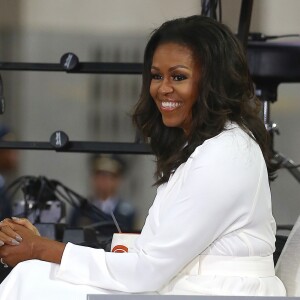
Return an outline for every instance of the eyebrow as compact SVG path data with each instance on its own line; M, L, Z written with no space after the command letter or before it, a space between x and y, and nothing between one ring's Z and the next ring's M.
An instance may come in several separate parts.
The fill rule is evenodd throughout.
M188 69L191 69L184 65L176 65L172 67L168 70L171 71L172 71L178 68L182 68L190 70ZM159 70L159 68L154 66L151 66L151 69Z

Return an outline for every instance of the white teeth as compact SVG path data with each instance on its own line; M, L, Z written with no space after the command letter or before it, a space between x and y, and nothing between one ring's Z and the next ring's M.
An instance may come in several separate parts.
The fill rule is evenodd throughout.
M170 102L165 102L167 101L161 103L161 104L163 108L175 108L180 106L181 104L178 102L172 102L174 101Z

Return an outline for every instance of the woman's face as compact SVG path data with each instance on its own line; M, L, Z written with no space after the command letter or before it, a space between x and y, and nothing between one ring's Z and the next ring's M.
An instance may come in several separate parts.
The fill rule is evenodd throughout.
M174 43L166 43L158 46L154 53L151 70L152 79L150 86L150 93L158 108L161 114L164 125L168 127L178 127L183 129L187 135L190 131L192 116L192 108L198 97L198 90L200 78L200 70L199 63L194 59L192 51L188 47Z

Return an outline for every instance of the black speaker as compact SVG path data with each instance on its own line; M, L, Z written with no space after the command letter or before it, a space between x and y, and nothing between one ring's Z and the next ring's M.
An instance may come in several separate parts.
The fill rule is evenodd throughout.
M67 228L64 230L62 242L66 243L69 242L80 245L91 246L89 247L99 248L100 246L97 240L97 238L96 233L94 229L86 228Z

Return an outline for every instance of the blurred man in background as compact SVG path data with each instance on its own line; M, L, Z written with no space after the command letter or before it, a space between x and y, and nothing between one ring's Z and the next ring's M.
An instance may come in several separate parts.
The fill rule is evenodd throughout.
M110 217L112 212L121 228L125 232L130 232L134 230L135 209L130 203L124 200L122 196L119 194L125 169L125 163L120 157L113 155L97 155L92 158L91 163L91 182L92 194L89 198L90 203L102 211L106 215ZM99 222L100 220L97 214L92 215L88 217L84 216L82 209L75 209L71 215L70 226L84 226Z

